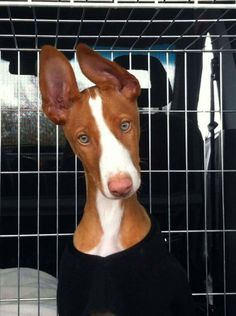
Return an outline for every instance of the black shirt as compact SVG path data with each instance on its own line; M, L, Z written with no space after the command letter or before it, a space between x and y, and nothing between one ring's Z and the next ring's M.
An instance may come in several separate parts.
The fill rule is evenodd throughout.
M152 218L152 223L150 231L146 237L140 242L134 246L123 251L104 257L82 253L75 248L72 241L68 246L61 258L57 299L58 303L59 316L82 316L94 315L98 313L110 312L116 316L194 316L194 311L191 293L187 281L186 274L174 257L170 255L168 251L158 226Z

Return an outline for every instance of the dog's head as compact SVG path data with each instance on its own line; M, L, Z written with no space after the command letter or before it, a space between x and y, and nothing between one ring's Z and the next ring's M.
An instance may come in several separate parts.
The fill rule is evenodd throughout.
M78 88L73 70L69 62L63 54L51 46L44 46L41 51L40 58L40 88L42 96L43 110L50 120L57 124L62 125L66 136L75 154L79 156L84 166L88 178L107 198L121 198L131 196L138 188L140 184L139 165L139 119L137 107L137 98L140 93L140 86L138 80L121 66L102 57L84 44L80 44L77 49L77 56L82 72L95 86L81 92Z

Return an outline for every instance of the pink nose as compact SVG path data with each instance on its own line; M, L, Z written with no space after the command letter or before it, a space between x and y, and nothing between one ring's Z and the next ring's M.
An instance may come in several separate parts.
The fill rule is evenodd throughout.
M110 179L108 185L109 190L112 195L116 197L124 197L128 195L131 191L132 187L132 181L130 177L125 175L126 176L115 176Z

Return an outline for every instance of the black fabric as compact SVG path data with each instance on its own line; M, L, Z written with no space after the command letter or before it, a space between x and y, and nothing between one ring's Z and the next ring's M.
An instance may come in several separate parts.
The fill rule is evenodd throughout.
M115 254L106 257L84 254L75 249L71 240L61 259L58 289L58 310L60 316L82 316L94 315L98 313L110 312L116 316L185 316L194 316L194 311L192 298L185 273L178 263L169 253L166 246L158 226L152 218L152 224L151 229L147 236L138 244L130 248Z

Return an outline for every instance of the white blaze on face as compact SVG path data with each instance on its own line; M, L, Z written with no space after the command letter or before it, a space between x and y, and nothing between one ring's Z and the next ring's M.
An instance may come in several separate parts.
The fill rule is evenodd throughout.
M103 113L103 108L102 101L101 97L97 94L95 98L90 97L89 102L90 109L95 121L100 134L100 139L101 155L99 163L100 174L103 191L104 195L108 198L115 198L110 192L108 187L109 179L117 175L122 174L126 174L131 178L133 186L132 187L131 194L137 191L140 185L140 178L139 173L135 167L129 152L121 142L116 138L107 125L104 118Z

